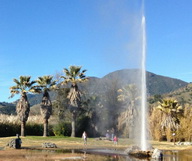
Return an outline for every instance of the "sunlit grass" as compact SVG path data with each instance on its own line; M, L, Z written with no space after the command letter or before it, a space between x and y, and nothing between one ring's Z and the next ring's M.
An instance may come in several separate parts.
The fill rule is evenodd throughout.
M74 149L93 148L108 148L125 149L133 145L133 140L125 138L120 138L117 147L112 141L104 140L98 140L98 138L88 138L88 142L86 148L84 145L83 140L82 138L74 137L76 138L71 137L57 136L44 137L40 136L28 136L24 137L21 137L22 141L22 147L25 148L41 148L42 144L42 143L49 142L54 143L61 149ZM190 146L178 146L173 144L175 143L171 142L166 142L152 141L148 141L151 143L152 147L160 149L169 150L180 150L189 149L192 147ZM1 137L0 140L0 148L5 147L5 145L13 138L17 138L14 136L10 137Z
M55 143L58 147L63 148L73 148L75 149L84 148L83 139L78 137L72 138L74 137L56 136L45 137L39 136L28 136L24 137L21 137L23 143L22 146L25 147L41 147L41 144L45 142L50 142ZM87 148L126 148L133 145L133 140L124 138L120 138L117 146L114 145L112 141L104 140L100 140L97 138L88 138L88 141ZM177 146L172 143L174 142L164 142L154 141L150 141L151 145L155 148L164 149L183 149L190 148L190 146ZM18 117L13 115L6 115L0 114L0 123L5 123L20 124L20 121ZM33 116L29 116L27 123L31 123L42 124L43 121L41 116L40 115L37 115ZM4 147L12 138L16 138L16 136L11 136L13 137L1 137L0 140L0 147ZM52 117L50 122L56 118Z
M55 136L46 137L38 136L27 136L25 137L21 137L23 143L22 144L23 147L40 147L42 143L46 142L50 142L55 143L58 147L63 148L72 147L75 149L84 148L84 143L82 138L78 137L73 138L73 137ZM88 147L93 148L108 147L108 148L112 147L121 148L129 146L131 142L129 139L121 139L120 138L119 143L116 147L112 141L104 140L99 140L95 138L88 138L87 148ZM6 145L12 138L17 138L14 136L10 137L4 137L0 138L0 147L2 147Z

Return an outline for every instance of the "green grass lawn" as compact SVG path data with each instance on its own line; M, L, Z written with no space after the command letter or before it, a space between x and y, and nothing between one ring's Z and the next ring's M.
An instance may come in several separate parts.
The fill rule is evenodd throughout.
M82 138L75 137L75 138L59 136L41 137L43 136L28 136L24 137L21 137L22 141L22 147L27 148L41 148L42 143L49 142L54 143L59 147L57 148L66 149L80 149L85 148ZM104 140L100 140L97 138L88 138L88 140L86 148L112 148L125 149L133 145L133 141L129 139L121 138L120 138L117 147L112 141ZM190 146L177 146L175 145L171 142L163 142L153 141L149 141L150 144L155 148L169 150L175 150L173 149L181 150L190 148ZM17 137L14 136L12 137L1 137L0 140L0 148L5 147L5 145L12 139Z

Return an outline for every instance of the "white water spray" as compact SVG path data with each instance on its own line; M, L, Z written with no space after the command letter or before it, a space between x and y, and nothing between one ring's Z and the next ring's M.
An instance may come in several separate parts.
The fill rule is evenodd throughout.
M141 138L140 144L142 152L143 151L147 150L147 123L146 118L147 120L146 113L147 115L146 93L146 32L145 25L146 25L145 21L145 17L143 14L142 18L142 22L141 26L142 30L142 51L141 68L141 92L142 90L141 97L141 136L140 140Z

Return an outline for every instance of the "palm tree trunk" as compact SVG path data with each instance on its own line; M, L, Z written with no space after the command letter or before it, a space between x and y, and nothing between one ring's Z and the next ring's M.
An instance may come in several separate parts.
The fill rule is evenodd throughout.
M43 137L47 137L48 135L48 119L44 119L44 130Z
M74 112L72 112L72 123L71 121L72 130L71 137L75 137L75 124L76 116Z
M21 136L25 136L25 127L26 121L21 121Z

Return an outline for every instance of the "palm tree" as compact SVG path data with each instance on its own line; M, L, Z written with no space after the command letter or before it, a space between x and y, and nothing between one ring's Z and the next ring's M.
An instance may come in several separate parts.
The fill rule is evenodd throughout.
M132 139L134 132L132 132L136 129L134 127L136 123L134 119L138 114L138 108L137 110L138 105L139 95L138 90L135 84L129 84L123 87L123 88L118 90L119 94L117 98L119 102L120 102L124 103L125 108L124 111L122 111L120 116L118 120L118 128L120 129L125 128L124 134L126 135L128 134L130 139L131 137Z
M35 87L37 87L39 93L43 93L43 95L41 104L40 108L41 106L41 114L44 120L44 131L43 135L44 137L48 136L48 120L50 117L52 113L52 103L49 95L49 91L53 89L55 87L56 83L57 82L53 80L53 76L43 76L41 77L37 77L39 78L35 81L39 84Z
M77 115L77 113L79 109L81 106L81 98L82 94L80 90L79 89L77 84L80 83L84 82L89 79L85 76L85 74L86 70L81 71L82 66L70 66L69 69L65 68L64 68L63 72L65 73L65 76L61 76L64 80L62 83L62 84L71 83L70 91L69 92L67 96L67 97L69 101L69 109L72 115L72 123L71 121L72 130L71 137L75 137L75 122Z
M25 126L26 122L28 119L29 114L30 110L30 105L27 98L27 93L30 92L35 92L35 90L33 84L37 82L33 81L30 81L31 77L29 76L20 76L19 80L15 79L12 80L17 84L14 86L10 87L11 98L14 97L15 94L19 94L20 92L21 97L16 106L16 111L18 116L19 116L21 123L21 136L25 136Z
M157 108L163 112L164 114L162 124L161 122L162 129L170 128L173 132L177 130L179 126L180 123L179 116L182 116L183 112L183 110L182 106L180 106L176 100L170 99L163 99L159 102L159 106Z

